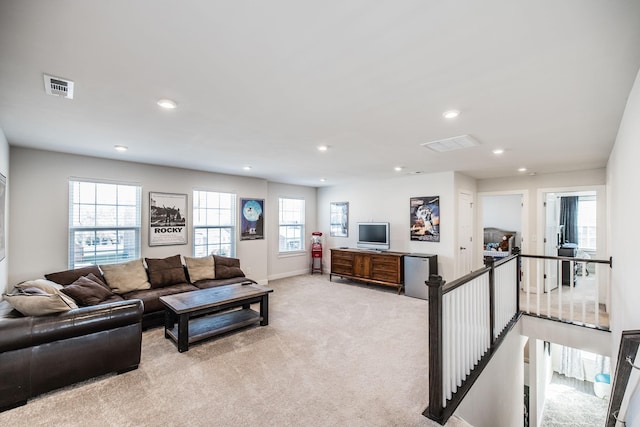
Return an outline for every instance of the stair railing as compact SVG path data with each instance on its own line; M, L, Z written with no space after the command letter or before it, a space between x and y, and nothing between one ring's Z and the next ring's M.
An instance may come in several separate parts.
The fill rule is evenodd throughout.
M606 297L602 297L601 293L606 294L610 284L610 270L613 260L587 259L569 257L534 255L521 254L521 268L523 273L521 278L522 298L520 309L526 314L609 331L609 320L605 310ZM584 286L585 280L591 280L593 284L589 287ZM594 267L587 269L588 263Z
M620 414L622 404L627 392L633 392L636 387L635 383L629 386L632 369L639 369L635 364L636 357L640 343L640 330L629 330L622 332L619 349L615 375L613 381L606 422L606 427L615 427L618 421L623 424L627 414Z
M485 259L485 267L447 284L440 276L432 275L426 283L429 288L429 405L422 414L443 425L454 412L520 315L518 308L520 267L518 254L495 261L491 258Z

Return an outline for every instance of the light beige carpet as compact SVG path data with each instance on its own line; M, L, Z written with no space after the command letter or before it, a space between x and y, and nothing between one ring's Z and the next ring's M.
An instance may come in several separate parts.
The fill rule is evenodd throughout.
M339 280L330 283L327 275L308 275L269 282L275 292L270 295L270 325L265 327L258 326L193 345L188 352L180 354L172 342L164 339L162 327L143 332L142 360L139 369L122 375L110 375L65 388L30 400L27 405L0 414L0 425L9 426L392 426L433 426L438 425L421 415L428 402L427 301L396 295L394 289L361 285ZM448 425L455 426L467 425L453 418Z

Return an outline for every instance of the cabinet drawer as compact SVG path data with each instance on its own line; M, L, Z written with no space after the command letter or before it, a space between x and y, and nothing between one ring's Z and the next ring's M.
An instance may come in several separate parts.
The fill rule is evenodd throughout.
M338 265L332 264L331 267L331 273L341 275L341 274L351 276L353 273L353 269L351 265L347 266Z
M338 251L331 251L331 273L336 274L353 275L353 268L354 254L346 252Z
M400 280L399 275L397 271L385 271L375 270L372 274L372 279L387 282L396 283L400 283Z
M354 255L353 253L336 251L331 251L331 257L333 263L333 261L337 261L344 260L342 261L352 262Z
M387 258L376 256L377 257L372 257L372 264L375 266L379 266L385 268L392 268L397 269L400 264L399 259L394 257L395 258Z

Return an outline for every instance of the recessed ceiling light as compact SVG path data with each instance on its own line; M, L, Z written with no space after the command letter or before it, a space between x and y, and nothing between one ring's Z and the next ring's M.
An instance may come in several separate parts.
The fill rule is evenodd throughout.
M526 172L527 170L527 168L523 167L522 167L518 169L518 172Z
M177 108L177 104L175 101L168 99L161 99L157 101L157 104L161 107L167 109L173 109Z
M252 169L253 168L249 165L247 165L242 168L247 171L248 171Z
M460 112L459 110L448 110L443 113L443 117L447 119L451 119L455 118L459 116Z
M399 166L395 166L397 167L394 167L394 170L397 172L399 172L403 170L403 167Z
M322 182L326 182L326 178L320 178L321 183Z
M326 145L321 145L317 147L318 151L324 152L328 150L329 147Z
M504 149L498 148L499 149L495 149L491 152L496 155L500 155L504 153L505 151Z
M123 152L128 150L128 147L123 145L114 145L114 149L118 151Z

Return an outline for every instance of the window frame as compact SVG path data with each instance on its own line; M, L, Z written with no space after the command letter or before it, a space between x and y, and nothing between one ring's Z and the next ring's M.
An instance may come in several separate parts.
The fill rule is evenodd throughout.
M213 255L214 251L210 248L215 247L221 248L228 245L219 239L216 243L209 243L209 233L214 230L220 231L219 236L222 236L222 230L227 230L230 237L229 248L229 253L218 251L216 255L231 257L235 257L237 248L237 201L237 193L199 189L194 189L192 192L193 201L192 205L193 223L193 240L192 249L194 257ZM229 204L230 208L225 210L229 211L230 225L208 224L206 219L205 224L200 224L200 220L198 217L203 210L205 213L205 218L209 217L205 212L217 210L220 218L220 211L224 210L219 207L200 207L201 200L199 192L205 195L205 201L208 202L209 195L216 195L219 203L221 195L231 196L231 199ZM206 230L207 240L204 244L199 243L200 239L198 235L201 230ZM204 255L200 252L198 248L206 247Z
M597 216L597 200L595 195L579 196L578 201L578 211L577 215L578 233L578 247L586 251L595 252L597 251L597 229L598 225ZM592 224L586 224L584 219L580 214L581 210L584 214L584 203L593 203L592 209L593 219L594 220Z
M68 268L73 269L93 265L121 263L137 259L141 256L141 242L142 222L141 218L142 206L142 186L137 183L101 180L97 179L69 177L68 224ZM115 210L115 225L97 225L100 207ZM106 194L98 195L100 186L113 186L115 191L115 203L100 202L100 198ZM133 204L118 201L120 195L119 187L131 187L135 192L135 200ZM134 207L135 211L133 225L119 225L120 218L126 215L121 209ZM87 212L86 207L93 207L93 225L76 225L76 221L81 221L82 211ZM81 191L82 184L90 184L94 186L93 202L82 201L83 195ZM90 247L97 248L99 242L108 247L102 250L93 249L91 262L81 262L85 258L84 247ZM123 232L127 234L133 230L133 238L125 239ZM78 248L79 244L82 250L78 259ZM115 234L115 239L109 234ZM88 234L93 232L93 237ZM89 243L82 246L83 242Z
M305 198L287 197L279 196L278 211L278 254L283 255L299 254L304 253L306 249L305 245L306 239L305 234L306 212L306 202ZM296 211L302 221L300 223L294 222L283 222L283 202L288 200L302 202L301 211ZM282 230L283 226L289 229L299 229L300 238L296 239L288 238L284 235L285 244L298 241L299 243L299 247L290 249L282 248L281 241L283 238Z

